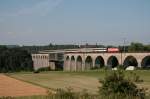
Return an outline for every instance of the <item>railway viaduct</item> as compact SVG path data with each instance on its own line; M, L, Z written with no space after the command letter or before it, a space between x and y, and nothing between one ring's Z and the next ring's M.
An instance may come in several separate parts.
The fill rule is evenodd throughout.
M88 70L92 68L98 68L106 66L112 68L116 67L118 65L122 65L125 67L132 66L144 68L150 68L150 52L140 53L118 53L120 52L114 53L110 53L106 52L106 49L96 48L87 48L85 49L75 49L57 50L50 50L40 51L40 52L36 54L32 54L32 59L34 64L34 69L37 69L43 67L48 67L48 66L52 67L50 68L55 70L58 67L63 67L64 71L81 71Z
M64 70L67 71L82 71L87 70L93 68L99 68L105 66L109 66L107 67L113 68L117 66L118 65L124 65L126 67L130 66L141 67L141 68L144 67L150 67L150 53L68 53L64 55Z

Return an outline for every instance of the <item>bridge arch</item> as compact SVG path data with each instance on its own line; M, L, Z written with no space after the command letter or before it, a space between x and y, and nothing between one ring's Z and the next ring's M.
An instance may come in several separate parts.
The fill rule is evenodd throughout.
M85 70L90 70L93 66L93 61L91 56L87 56L85 62Z
M75 71L75 57L73 56L71 56L70 65L70 71Z
M110 56L107 61L107 65L112 68L116 67L118 64L119 66L119 64L118 60L116 56Z
M76 62L76 71L81 71L82 69L82 57L80 56L78 56Z
M66 56L66 60L70 58L69 56Z
M70 57L68 55L65 60L65 66L63 67L67 70L70 70Z
M105 64L104 60L102 56L97 56L95 60L95 66L96 68L100 68L104 66Z
M150 56L145 56L142 60L141 65L143 68L150 68Z
M123 64L125 67L132 66L137 67L138 65L137 59L133 56L127 56L124 61Z

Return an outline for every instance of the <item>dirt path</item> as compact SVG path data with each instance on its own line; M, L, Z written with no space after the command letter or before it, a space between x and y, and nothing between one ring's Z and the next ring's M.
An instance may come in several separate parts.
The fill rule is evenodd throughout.
M33 85L28 83L17 80L13 78L11 78L5 75L1 74L0 75L0 96L24 96L39 95L45 95L46 93L46 89L42 88L38 86Z

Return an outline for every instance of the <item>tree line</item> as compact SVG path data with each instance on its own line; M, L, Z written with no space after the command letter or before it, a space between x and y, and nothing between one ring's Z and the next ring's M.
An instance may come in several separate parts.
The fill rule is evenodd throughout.
M76 45L72 44L64 45L59 45L50 43L49 45L39 46L22 46L21 48L26 50L31 53L37 53L38 51L45 50L52 50L63 49L67 49L82 48L101 48L105 47L106 48L115 47L119 48L121 52L125 51L126 52L149 52L150 50L150 44L147 44L147 45L137 42L133 42L129 45L122 46L108 45L101 45L95 44L91 45L87 43L84 45Z
M129 45L123 46L119 46L119 48L121 52L150 52L150 44L146 45L145 45L141 43L135 42L133 42Z
M110 45L95 44L91 45L87 43L84 45L67 44L62 45L54 44L51 43L47 45L39 45L27 46L11 45L8 46L7 44L7 46L5 45L7 48L17 48L28 51L30 53L38 53L38 51L45 50L54 50L63 49L67 49L82 48L104 48L102 47L106 48L115 47L119 48L121 52L125 52L123 51L128 52L149 52L150 50L150 44L147 44L147 45L137 42L133 42L129 45L122 46Z
M8 48L5 46L0 46L0 72L12 72L27 71L32 71L33 69L33 64L32 60L31 55L30 53L27 53L29 52L18 47L16 48L17 47L13 48Z

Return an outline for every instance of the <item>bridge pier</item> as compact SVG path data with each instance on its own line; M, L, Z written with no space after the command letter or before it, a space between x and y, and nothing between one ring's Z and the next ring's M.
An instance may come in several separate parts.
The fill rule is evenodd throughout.
M82 71L86 70L85 69L85 61L83 61L82 67Z
M92 68L95 68L95 61L93 59L93 64Z
M140 59L138 59L137 62L138 62L138 66L137 67L141 68L142 67L141 64L142 60Z

